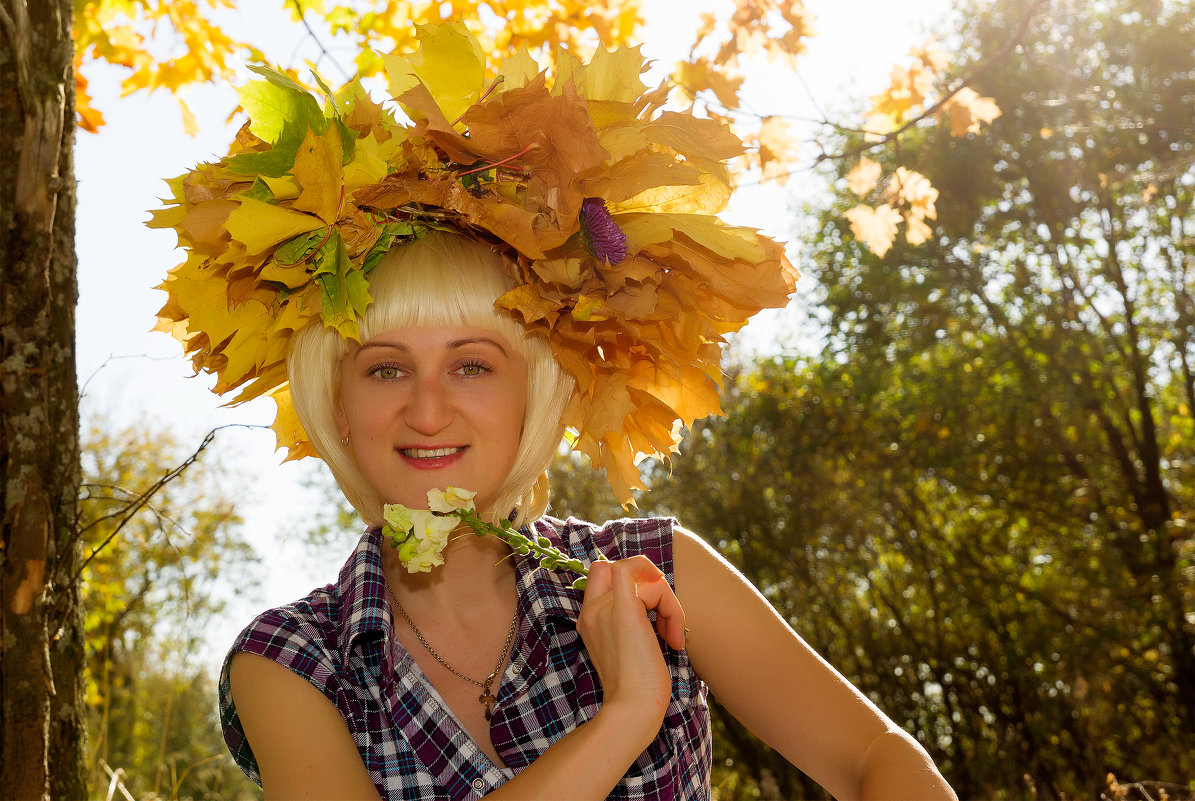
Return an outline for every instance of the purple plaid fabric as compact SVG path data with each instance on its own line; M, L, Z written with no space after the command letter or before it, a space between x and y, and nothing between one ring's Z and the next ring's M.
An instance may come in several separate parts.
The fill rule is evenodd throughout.
M494 746L507 767L493 765L454 718L404 647L392 635L391 613L381 565L379 532L367 530L334 584L318 589L300 601L262 613L239 637L225 661L220 680L220 710L225 741L237 763L250 778L261 784L256 761L242 728L229 691L228 666L232 655L242 651L266 656L302 676L323 693L342 714L379 793L386 799L475 799L495 789L533 761L561 736L592 717L600 707L603 689L575 626L583 595L570 587L568 575L540 569L530 557L516 557L519 627L511 660L503 675L490 731ZM684 654L663 646L673 682L672 699L659 734L610 795L610 799L710 799L711 736L705 687ZM615 520L599 528L581 521L544 518L533 524L533 534L547 537L567 553L589 564L599 551L611 560L643 553L661 568L672 583L672 519Z

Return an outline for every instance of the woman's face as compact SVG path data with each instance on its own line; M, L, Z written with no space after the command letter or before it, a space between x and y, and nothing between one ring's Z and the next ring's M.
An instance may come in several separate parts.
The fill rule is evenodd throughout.
M385 503L399 503L414 508L427 508L426 491L451 486L476 492L478 509L486 508L509 474L519 445L527 396L527 368L524 358L498 332L478 327L407 327L374 336L342 359L338 424L341 436L351 435L350 445L362 474Z

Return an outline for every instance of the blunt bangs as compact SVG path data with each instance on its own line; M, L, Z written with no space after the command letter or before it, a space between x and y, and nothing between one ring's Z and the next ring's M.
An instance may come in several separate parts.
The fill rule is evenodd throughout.
M384 256L368 278L373 300L360 321L362 342L397 328L416 327L475 326L497 331L526 358L528 350L523 327L494 308L494 301L516 285L503 271L501 257L477 243L460 237L437 232L391 250Z

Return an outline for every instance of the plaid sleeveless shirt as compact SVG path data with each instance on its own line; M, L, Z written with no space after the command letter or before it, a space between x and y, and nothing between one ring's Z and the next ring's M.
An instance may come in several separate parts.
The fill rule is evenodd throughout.
M345 720L371 778L383 799L476 799L496 789L537 758L560 737L594 716L602 702L602 686L575 625L583 594L569 586L570 574L540 569L532 557L515 556L519 623L511 659L502 677L490 730L493 745L507 768L492 763L453 716L410 655L392 634L392 619L381 563L379 531L367 530L335 582L298 601L263 613L240 634L225 661L219 681L221 722L226 743L240 768L260 785L257 765L229 691L229 662L236 652L254 653L273 660L306 679L333 703ZM672 678L672 697L659 734L628 771L608 798L702 800L710 799L711 738L706 686L696 675L685 653L662 645ZM531 525L533 535L546 536L565 552L589 564L599 551L611 560L644 554L662 569L672 584L672 519L615 520L599 527L573 519L542 518Z

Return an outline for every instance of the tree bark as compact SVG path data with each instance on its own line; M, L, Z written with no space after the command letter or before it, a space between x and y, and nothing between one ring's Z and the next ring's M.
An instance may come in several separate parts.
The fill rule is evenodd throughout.
M78 410L74 339L77 280L74 246L75 190L73 171L74 87L71 1L65 0L0 0L0 268L0 526L0 786L6 799L86 798L84 762L85 735L82 696L82 625L77 601L77 498L79 486Z

